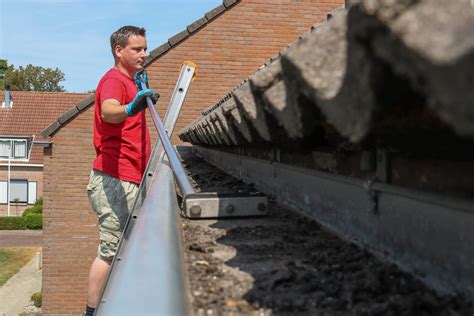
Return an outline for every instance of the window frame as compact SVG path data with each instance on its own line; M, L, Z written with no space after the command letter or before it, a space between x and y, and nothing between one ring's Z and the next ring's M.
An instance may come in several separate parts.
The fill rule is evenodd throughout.
M10 142L10 158L6 155L0 155L0 160L5 161L9 160L12 161L23 161L28 162L30 158L32 145L33 137L0 137L0 142ZM15 149L16 142L17 143L21 143L19 142L24 142L25 144L24 151L25 149L25 155L23 156L16 156Z
M35 202L38 198L38 181L33 180L31 181L27 179L20 179L14 178L16 179L10 179L10 184L11 186L11 182L26 182L26 201L19 201L18 204L23 205L34 205ZM30 203L30 184L31 184L34 183L35 185L35 194L36 198ZM5 183L6 192L4 192L8 195L8 180L0 180L0 183ZM0 205L7 205L8 203L8 197L4 198L7 202L3 203L4 202L0 200ZM14 200L10 200L10 205L17 203ZM12 198L11 195L10 198Z
M15 160L28 159L28 140L26 139L20 139L16 140L12 140L13 148L13 159ZM17 156L16 151L17 151L16 148L17 143L24 143L24 153L26 153L22 156Z
M13 200L12 201L11 188L10 189L10 206L12 203L19 204L24 205L24 204L28 205L29 196L29 192L28 189L29 183L28 179L10 179L10 186L12 186L12 183L26 183L26 199L24 200L20 200L17 202ZM8 191L8 184L7 186L7 193Z

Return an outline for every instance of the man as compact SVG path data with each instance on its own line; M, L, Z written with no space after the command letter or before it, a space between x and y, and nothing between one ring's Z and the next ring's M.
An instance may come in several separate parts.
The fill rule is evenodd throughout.
M145 35L145 29L132 26L124 26L112 34L110 40L112 52L115 60L115 66L107 72L100 81L97 88L95 98L94 131L94 146L96 150L96 158L93 163L91 175L87 189L91 206L97 214L99 228L100 242L97 255L90 269L86 311L85 316L93 315L101 290L126 222L128 218L150 155L150 138L145 117L146 97L151 97L155 104L159 96L150 89L138 90L134 80L135 74L143 68L146 57L147 45Z

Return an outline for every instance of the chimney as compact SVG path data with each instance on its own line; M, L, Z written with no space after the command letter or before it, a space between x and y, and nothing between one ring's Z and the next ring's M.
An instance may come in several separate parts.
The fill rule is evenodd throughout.
M7 109L12 107L13 103L11 96L10 87L9 85L6 85L5 90L5 97L3 102L2 103L2 108L7 108Z

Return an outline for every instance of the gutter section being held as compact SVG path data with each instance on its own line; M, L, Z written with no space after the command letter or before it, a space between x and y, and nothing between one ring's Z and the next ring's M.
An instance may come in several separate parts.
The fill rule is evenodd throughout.
M95 315L189 315L187 292L184 277L184 269L181 238L177 215L178 206L172 170L165 164L161 162L147 192L147 196L144 200L139 214L131 217L122 239L121 244L113 263L108 279Z

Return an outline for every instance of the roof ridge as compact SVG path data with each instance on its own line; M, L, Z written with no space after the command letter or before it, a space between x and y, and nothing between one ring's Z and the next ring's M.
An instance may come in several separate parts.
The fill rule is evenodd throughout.
M183 41L206 25L208 23L216 18L228 9L241 1L239 0L223 0L222 4L209 11L201 18L193 22L182 31L169 38L167 42L152 50L147 57L144 66L145 68L159 57L166 53L167 51L176 46ZM94 94L85 98L69 110L61 115L60 117L41 132L41 135L45 138L50 137L60 129L62 125L74 117L89 106L94 103Z

